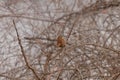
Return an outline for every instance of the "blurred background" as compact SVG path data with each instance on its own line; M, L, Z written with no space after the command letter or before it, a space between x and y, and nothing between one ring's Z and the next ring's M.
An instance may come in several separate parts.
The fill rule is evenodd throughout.
M120 80L120 0L0 0L0 80ZM65 46L61 47L57 46L57 40L58 36L62 36L65 42Z

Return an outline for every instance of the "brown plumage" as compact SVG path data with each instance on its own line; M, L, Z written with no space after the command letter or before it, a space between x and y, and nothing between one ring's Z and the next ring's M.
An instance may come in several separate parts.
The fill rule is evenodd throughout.
M58 35L57 42L57 46L60 47L64 47L65 45L65 39L60 35L59 37Z

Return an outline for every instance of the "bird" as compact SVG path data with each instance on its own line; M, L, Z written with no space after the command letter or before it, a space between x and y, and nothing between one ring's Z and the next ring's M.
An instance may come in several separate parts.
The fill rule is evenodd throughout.
M57 38L57 46L60 47L65 47L65 38L64 40L63 36L59 35Z

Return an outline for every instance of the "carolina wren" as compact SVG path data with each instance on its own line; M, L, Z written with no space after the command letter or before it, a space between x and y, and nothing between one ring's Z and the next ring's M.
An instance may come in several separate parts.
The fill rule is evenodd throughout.
M57 37L57 46L60 47L64 47L65 45L65 40L61 35Z

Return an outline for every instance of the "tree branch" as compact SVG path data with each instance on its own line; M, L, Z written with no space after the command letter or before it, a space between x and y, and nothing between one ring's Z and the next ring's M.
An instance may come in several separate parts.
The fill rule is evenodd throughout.
M14 20L13 21L14 27L17 35L18 43L20 47L21 51L22 54L27 67L29 68L27 69L30 69L32 71L35 76L37 80L41 80L40 79L35 71L29 64L27 60L27 57L25 55L24 49L21 42L21 39L20 39L18 31Z

